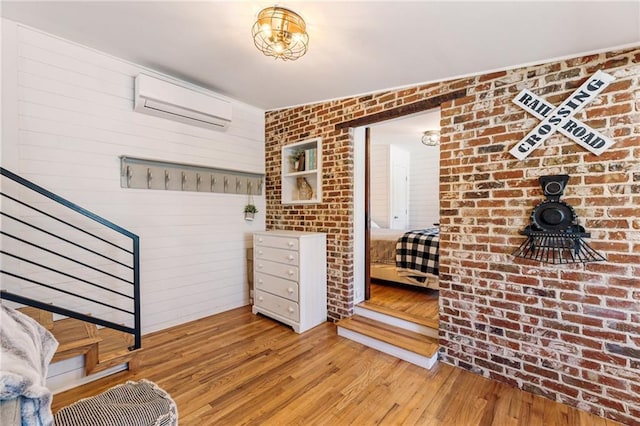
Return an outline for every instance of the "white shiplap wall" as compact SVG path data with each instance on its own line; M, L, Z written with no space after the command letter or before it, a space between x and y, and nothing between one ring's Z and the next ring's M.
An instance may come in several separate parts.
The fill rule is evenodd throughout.
M371 220L383 228L389 228L390 208L390 145L380 145L372 144L370 148L370 200Z
M265 197L253 197L260 212L254 222L245 222L241 213L248 197L240 195L124 189L120 187L119 159L121 155L264 173L264 111L233 100L233 122L225 133L204 129L133 112L133 79L140 71L153 75L158 73L94 50L3 19L2 30L2 166L78 204L140 236L142 320L143 334L244 305L249 303L245 254L253 231L264 230ZM61 383L60 387L69 387L70 383Z
M410 205L409 210L410 222L409 229L421 229L430 227L439 222L439 167L440 161L439 154L439 147L428 147L418 144L409 148L410 154Z
M432 227L434 223L439 222L439 147L426 147L420 144L413 146L403 144L398 147L409 152L410 156L409 224L408 229L418 229ZM383 144L372 144L370 152L371 178L371 218L379 225L384 228L388 228L390 213L390 173L393 145Z

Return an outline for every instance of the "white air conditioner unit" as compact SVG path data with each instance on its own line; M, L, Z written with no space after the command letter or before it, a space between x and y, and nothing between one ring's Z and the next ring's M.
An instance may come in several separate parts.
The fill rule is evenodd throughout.
M139 74L135 79L135 95L134 110L139 112L210 129L225 130L231 122L232 112L232 106L230 102L192 89L142 74Z

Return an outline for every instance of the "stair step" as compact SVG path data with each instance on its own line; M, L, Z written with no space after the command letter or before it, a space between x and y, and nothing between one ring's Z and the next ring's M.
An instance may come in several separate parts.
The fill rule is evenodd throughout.
M437 353L439 347L438 343L431 338L418 333L413 332L396 327L374 320L357 315L353 317L339 321L339 326L359 333L421 355L423 356L430 357Z
M32 318L48 330L51 331L53 328L53 314L50 312L42 310L41 309L29 306L25 306L17 309L17 310L26 315Z
M87 323L71 318L54 321L53 326L51 331L59 344L58 348L51 362L56 362L77 356L84 355L95 346L96 348L101 339L98 335L95 325Z
M338 335L349 339L427 369L431 369L437 363L439 345L435 339L425 335L400 328L361 316L356 315L351 318L340 320L337 325Z
M53 313L29 306L17 309L23 313L33 318L48 329L54 336L59 344L51 362L52 363L79 356L85 356L85 374L90 375L123 364L128 364L129 370L133 371L137 366L137 355L141 350L130 351L129 347L135 343L132 335L108 328L98 328L93 324L78 320L73 318L69 318L53 321Z
M355 314L411 331L415 332L437 339L438 337L438 319L427 318L407 313L390 308L366 302L362 302L356 306Z
M357 305L366 309L382 313L391 316L409 321L426 326L431 328L438 329L439 325L438 319L427 318L404 312L383 306L364 301Z
M97 360L88 360L85 367L86 374L93 374L121 364L129 363L129 371L135 370L137 363L136 357L140 350L129 351L129 347L135 343L132 335L108 328L102 328L97 331L101 341L98 346L99 350L97 356Z
M99 346L101 354L101 359L103 359L102 355L107 355L108 353L110 358L131 352L127 349L134 344L133 335L108 328L102 328L97 331L102 340Z

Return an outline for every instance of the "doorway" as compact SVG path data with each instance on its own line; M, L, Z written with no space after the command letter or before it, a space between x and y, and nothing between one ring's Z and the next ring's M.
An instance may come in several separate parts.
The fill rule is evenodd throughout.
M439 221L439 147L421 145L421 137L424 131L440 129L440 112L437 108L428 111L370 125L366 131L364 127L354 129L355 175L356 259L356 304L364 300L374 303L388 303L402 309L416 312L415 305L430 306L424 315L437 315L437 292L399 282L392 276L385 280L374 276L373 283L368 274L371 270L370 246L365 246L371 235L371 227L399 231L400 236L405 230L431 227ZM388 269L395 269L395 265L388 264ZM360 257L358 248L365 252ZM361 224L362 232L357 231ZM360 279L363 285L359 287Z

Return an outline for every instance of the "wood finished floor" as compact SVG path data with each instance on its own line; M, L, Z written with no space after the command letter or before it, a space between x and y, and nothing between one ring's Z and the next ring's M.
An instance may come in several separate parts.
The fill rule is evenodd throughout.
M438 291L429 289L400 285L381 284L372 282L370 285L370 298L368 302L405 313L438 321L439 310L438 301Z
M429 371L337 336L335 324L325 323L301 335L270 319L252 314L248 306L144 336L139 368L136 373L123 372L56 395L53 401L54 411L81 398L90 396L127 380L150 379L170 392L178 406L181 426L262 424L269 425L461 425L587 425L592 426L617 424L442 363Z

